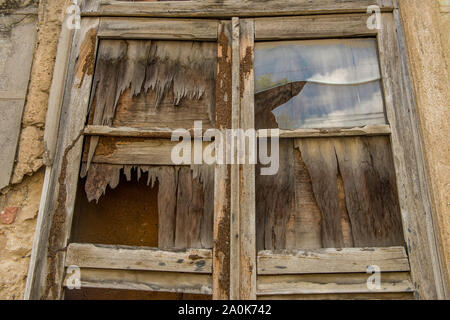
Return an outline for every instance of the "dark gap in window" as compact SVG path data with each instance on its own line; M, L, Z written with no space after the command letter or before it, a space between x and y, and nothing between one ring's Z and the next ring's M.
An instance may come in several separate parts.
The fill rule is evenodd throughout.
M210 295L179 293L148 291L129 290L117 289L89 288L83 288L78 290L76 289L70 290L65 288L65 300L211 300L212 296Z
M143 173L138 182L136 170L132 170L132 180L128 182L122 171L119 185L114 189L107 187L105 194L100 197L97 205L96 201L88 202L84 188L86 179L80 179L77 193L71 237L71 242L84 243L113 244L124 245L158 247L158 206L157 202L158 188L158 182L152 187L147 185L147 173Z

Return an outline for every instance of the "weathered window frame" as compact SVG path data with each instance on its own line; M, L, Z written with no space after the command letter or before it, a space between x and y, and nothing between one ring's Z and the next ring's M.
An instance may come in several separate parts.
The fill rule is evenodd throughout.
M371 36L377 38L386 112L389 125L383 126L367 127L366 131L352 132L352 129L331 131L321 130L281 130L280 138L289 138L363 135L390 135L391 145L393 153L405 240L407 244L412 277L417 298L442 298L445 290L444 278L442 274L437 239L432 222L433 218L425 176L423 158L420 142L420 135L410 83L400 20L398 11L395 7L392 13L381 13L381 28L372 30L367 27L367 14L357 14L321 15L277 18L273 17L248 19L240 20L241 29L241 59L244 59L245 50L242 46L249 46L253 52L253 42L259 40L283 40ZM235 196L240 202L240 221L246 221L240 228L241 248L240 264L241 284L240 292L247 292L243 297L254 298L258 295L256 275L261 273L260 264L272 255L264 252L264 260L257 258L254 243L255 235L254 224L250 223L255 221L254 194L254 182L255 170L254 166L243 165L241 173L241 191ZM253 107L254 85L253 73L250 67L241 74L241 128L253 127ZM254 57L245 57L247 67ZM254 265L248 262L258 260L257 273ZM242 290L242 283L246 286L247 290ZM275 259L283 259L278 255ZM246 274L246 270L254 270ZM243 209L242 204L248 204ZM284 274L285 270L277 273Z
M82 269L82 282L89 287L120 289L133 289L125 282L110 285L117 275L113 270L120 270L120 277L126 278L129 272L122 270L134 265L132 261L148 261L142 267L134 266L132 270L144 270L152 272L146 274L139 288L144 289L148 282L166 291L207 294L212 292L212 250L198 249L189 249L184 252L166 251L147 248L124 247L69 243L70 233L81 157L83 136L116 136L158 138L171 138L171 130L147 130L115 128L100 126L86 126L86 119L90 98L96 53L100 39L148 39L212 41L228 48L227 35L219 42L218 37L219 32L227 33L229 22L209 19L200 21L184 19L134 19L131 24L126 19L104 17L100 18L86 18L82 20L80 29L75 31L71 51L67 58L69 62L63 105L59 127L65 130L60 130L52 164L46 172L45 182L41 205L42 214L39 219L34 248L34 253L38 258L33 261L27 291L27 298L36 299L44 297L58 299L63 298L63 287L65 267L76 265ZM177 272L177 280L179 288L174 287L174 280L158 276L161 271ZM224 54L218 57L218 63L226 72L225 66L231 59L226 49ZM92 279L91 270L86 268L104 269ZM226 127L226 121L219 116L216 119L220 127ZM223 166L216 166L216 176L223 174ZM231 103L223 102L223 109L231 111ZM224 76L231 81L231 76L219 72L217 78ZM113 262L116 256L122 262L118 264ZM183 259L185 266L175 262ZM50 259L39 259L47 256ZM217 199L221 194L217 191Z
M332 132L309 130L282 131L281 137L336 136L378 134L390 134L403 224L412 278L417 299L445 298L446 291L436 227L436 219L431 203L415 103L410 81L402 27L396 0L358 0L348 1L320 0L315 2L282 0L265 2L264 6L255 5L256 0L243 2L226 0L220 5L213 1L151 2L134 3L117 1L89 0L83 3L81 29L74 32L71 52L64 57L65 49L57 52L69 63L58 136L58 142L53 162L47 167L29 273L25 298L36 299L47 296L49 287L57 287L52 297L60 299L67 242L78 176L84 126L93 74L83 74L83 80L71 77L76 71L81 58L78 53L89 30L97 30L91 45L95 53L99 37L137 39L147 38L170 39L172 24L160 24L165 20L153 18L233 18L231 22L223 22L223 30L226 35L223 45L232 53L231 70L227 70L232 77L232 127L253 128L253 69L242 70L241 60L245 57L247 47L253 47L254 40L304 39L334 37L377 36L386 110L390 126L367 131L355 130ZM254 180L255 172L252 165L216 167L216 193L219 189L215 205L214 237L229 235L231 250L215 243L214 256L220 249L223 261L230 259L230 266L225 266L216 259L212 262L214 299L256 298L257 257L254 244L255 228ZM375 4L382 10L382 29L368 30L366 8ZM210 30L199 32L172 33L174 38L206 40L212 36ZM50 252L47 244L51 242L62 250ZM54 276L49 277L49 268L54 269ZM291 18L273 18L276 16L296 16ZM230 231L223 229L231 221ZM52 236L57 230L62 230L57 237ZM201 27L202 19L193 24ZM56 132L58 124L49 129ZM60 229L54 230L58 220ZM261 17L252 19L237 17ZM48 285L47 281L57 282ZM109 24L104 21L118 22ZM217 32L215 38L220 38Z

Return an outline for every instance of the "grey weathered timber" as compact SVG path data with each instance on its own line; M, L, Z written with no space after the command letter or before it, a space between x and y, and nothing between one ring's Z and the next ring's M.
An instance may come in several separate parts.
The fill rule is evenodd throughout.
M417 297L421 299L440 299L445 298L445 282L441 262L438 241L435 231L436 218L430 203L430 191L427 180L422 141L415 102L410 80L403 32L398 10L394 10L394 14L382 14L383 28L379 31L378 44L380 51L380 63L384 89L387 117L392 129L391 138L397 182L397 186L405 239L407 246L411 267L412 280L417 290Z
M250 145L244 150L245 163L240 165L239 180L239 255L239 299L255 300L256 296L256 241L255 210L255 165L250 163ZM242 19L239 21L240 29L240 43L239 47L240 57L240 104L239 108L240 118L240 128L245 130L254 128L254 30L254 23L253 19Z
M130 165L177 165L173 161L171 153L175 146L179 145L179 142L166 139L154 139L130 138L102 137L100 140L95 153L92 159L93 163L117 164ZM203 148L206 148L206 146L214 142L203 142ZM194 152L191 152L191 163L193 163ZM85 152L83 157L83 161L87 161L87 156ZM194 150L194 142L192 142L192 150Z
M162 250L154 248L124 246L70 243L68 247L65 262L65 266L75 265L81 268L113 269L154 271L185 272L192 273L212 273L212 250L202 249L172 250Z
M172 19L169 24L166 19L159 19L137 18L131 20L128 18L101 18L100 23L98 36L102 38L107 38L111 37L115 39L145 39L190 40L204 40L213 41L217 40L218 20L194 20Z
M201 294L212 294L211 279L211 275L207 274L200 274L172 272L139 271L129 270L93 269L85 268L80 269L81 280L81 288L121 289L126 290L153 291ZM65 278L64 285L70 289L71 281L71 274L67 274Z
M0 34L0 121L1 125L0 132L0 148L2 151L0 155L0 189L8 186L13 172L15 157L21 130L22 117L27 91L35 44L37 16L18 15L8 16L0 17L0 28L2 31Z
M255 18L255 40L261 41L264 40L285 40L340 37L369 36L375 36L379 30L367 28L368 14L357 14L350 14L328 15L286 17L280 18L276 17L266 18Z
M97 31L99 19L82 19L80 30L75 31L70 57L67 80L59 128L66 128L59 132L54 161L50 171L46 177L42 194L41 205L38 217L25 294L25 299L59 299L62 295L62 286L64 267L65 248L69 237L75 199L82 148L82 136L88 108L93 72L94 60L97 44Z
M377 293L413 292L413 286L408 272L382 272L380 279L380 289L371 288L366 284L373 273L355 273L333 274L313 274L291 275L276 275L258 276L257 283L257 296L270 295L312 294L340 294L357 293L361 294L368 293Z
M326 273L341 273L366 272L369 265L377 265L382 272L410 271L408 260L404 247L388 247L386 248L353 248L333 249L297 250L261 251L258 254L258 275L297 274Z
M341 128L323 129L307 129L285 130L279 130L278 136L281 138L296 138L329 137L337 137L360 136L375 136L390 135L391 130L389 125L375 125L371 126L360 127L350 128ZM257 134L259 138L266 137L272 137L272 132L268 130L262 130L258 130Z
M313 138L296 139L295 144L299 149L311 178L313 193L322 214L321 225L323 247L327 248L366 247L387 247L404 245L403 231L396 187L395 174L389 137L378 137L356 137L317 139Z
M51 166L55 154L58 135L59 123L64 91L65 80L67 75L68 62L70 55L74 30L68 28L66 23L68 18L67 16L61 26L61 31L58 43L57 52L50 91L47 111L45 124L44 141L44 150L43 161L46 166Z
M280 295L267 295L259 296L257 300L414 300L413 292L395 292L391 293L377 292L372 292L370 293L346 293L312 294L302 294Z
M170 129L164 128L143 129L130 127L115 127L92 125L88 125L84 130L84 134L88 136L100 136L123 137L150 138L166 138L170 139L174 131ZM191 136L194 132L190 130Z
M214 191L214 204L213 249L213 300L226 300L230 298L230 234L231 186L230 182L231 174L231 169L229 165L225 164L215 164ZM232 25L230 21L220 21L218 28L218 49L216 81L216 128L220 130L231 129L232 101L228 98L232 96Z
M231 197L230 240L230 299L234 300L239 299L239 287L240 279L238 275L240 274L240 251L239 240L240 236L239 225L239 203L240 199L239 176L239 165L235 164L231 164ZM239 52L240 44L240 35L239 18L234 17L232 20L232 128L237 130L240 126L240 56Z
M135 16L158 17L230 17L239 16L243 17L254 16L279 16L312 14L331 13L349 13L356 12L365 13L369 5L378 5L382 11L392 11L393 7L393 0L317 0L313 1L305 0L283 0L279 1L275 0L264 1L264 4L257 0L250 0L244 1L234 0L212 1L214 0L198 1L172 1L150 2L137 2L106 0L87 0L83 2L82 11L82 15L89 16Z

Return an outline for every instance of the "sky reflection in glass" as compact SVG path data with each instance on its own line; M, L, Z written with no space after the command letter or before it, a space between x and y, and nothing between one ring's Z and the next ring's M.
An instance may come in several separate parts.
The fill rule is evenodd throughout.
M385 123L384 111L376 43L375 39L338 39L334 40L320 40L268 42L255 43L255 75L256 111L272 112L280 129L347 127L352 127ZM296 83L303 86L300 92L292 90L290 96L285 89ZM282 99L273 98L281 91L286 96Z

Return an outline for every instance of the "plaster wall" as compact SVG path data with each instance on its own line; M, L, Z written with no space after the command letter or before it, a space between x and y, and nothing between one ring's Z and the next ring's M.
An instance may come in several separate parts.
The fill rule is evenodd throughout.
M436 213L438 235L440 239L443 262L448 278L450 278L450 145L449 141L450 131L450 1L442 0L399 0L399 6L405 34L410 69L416 101L430 186L433 205Z

